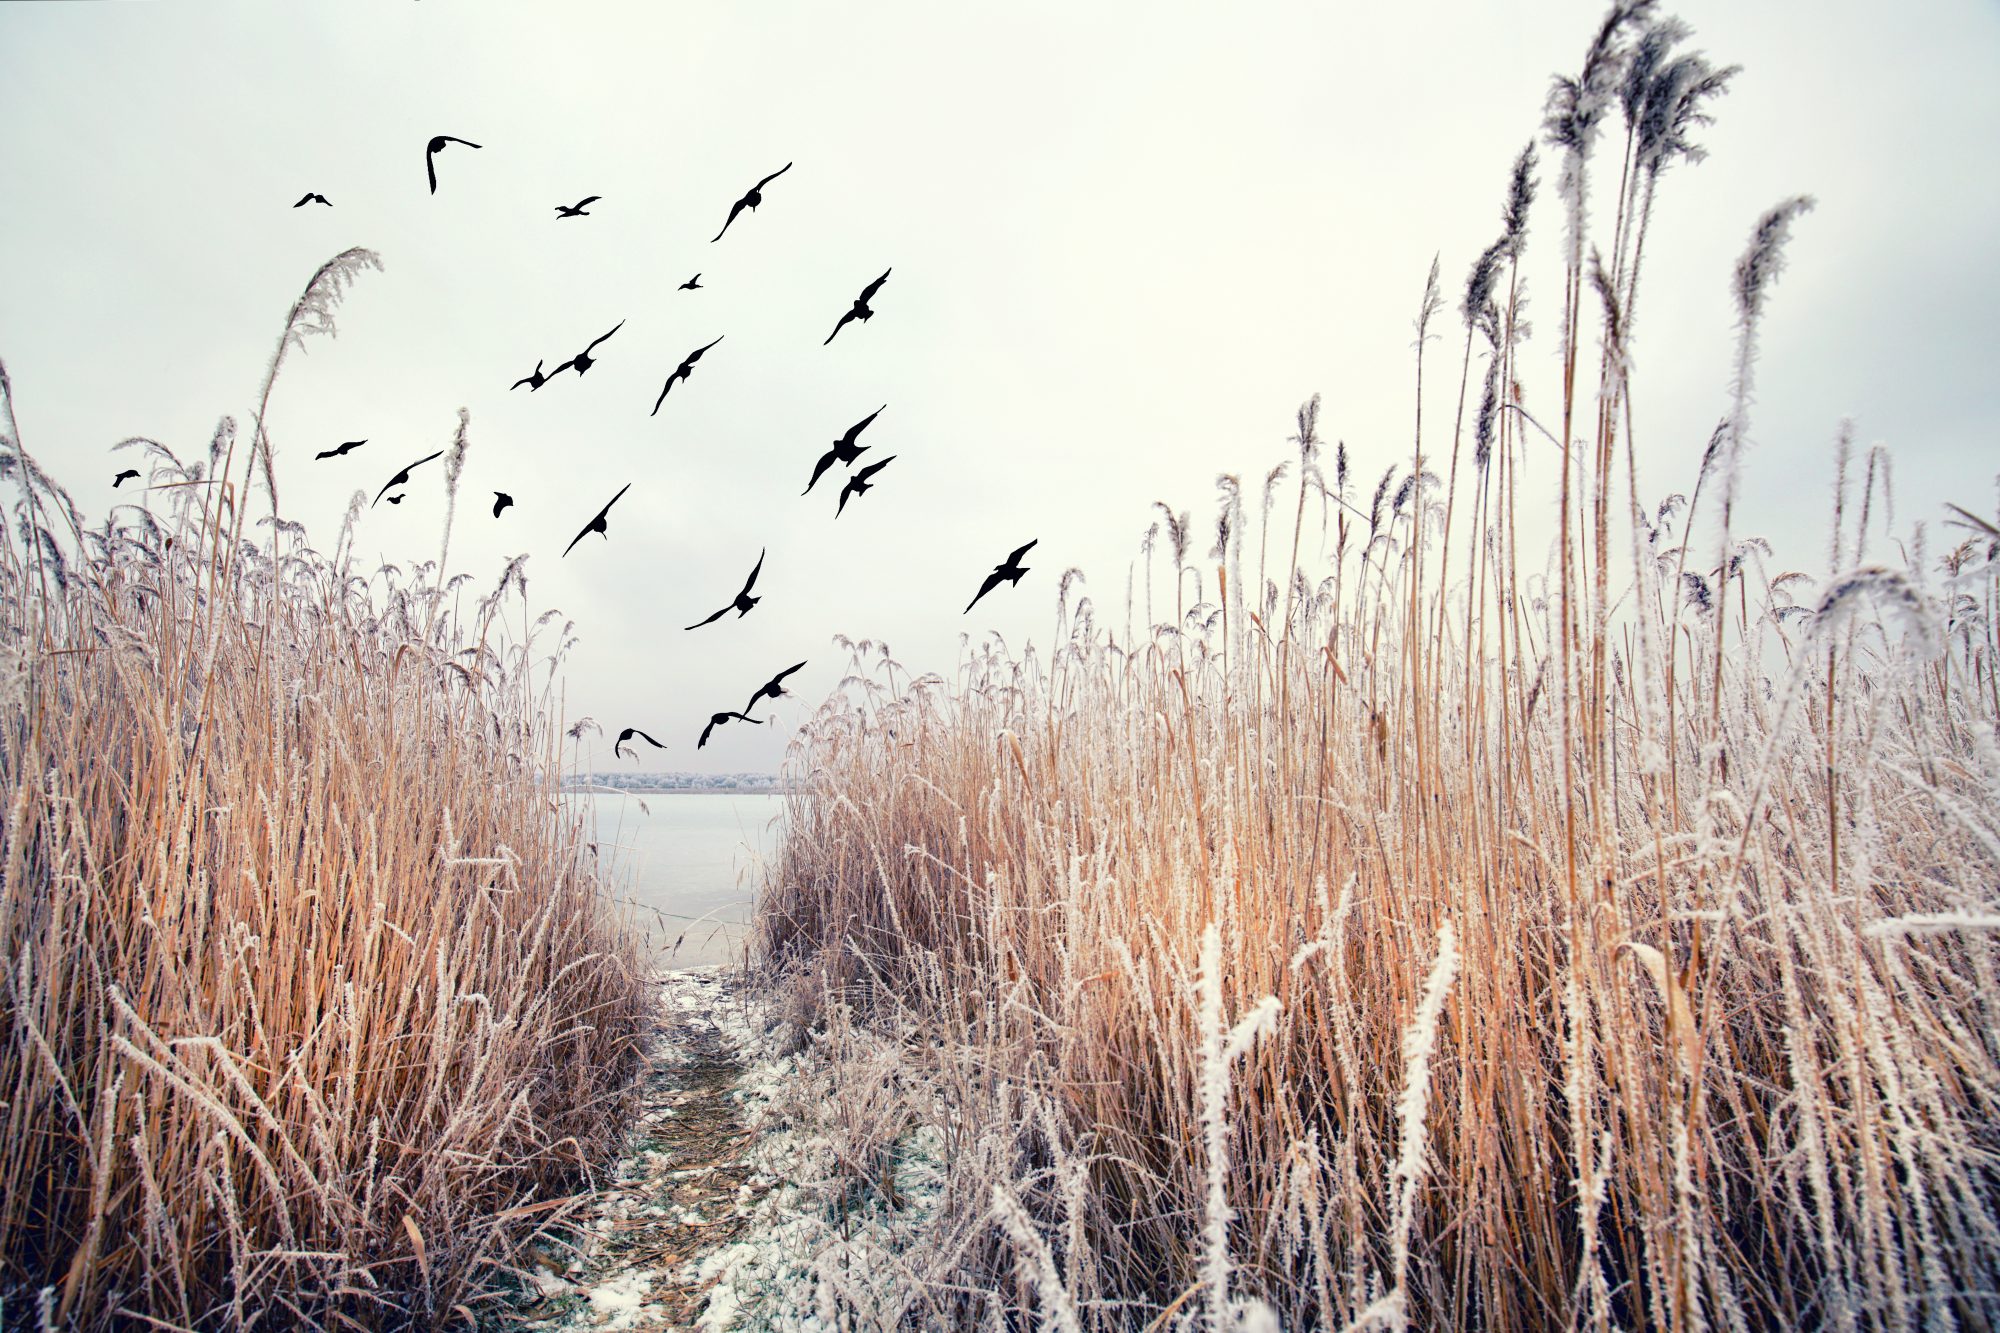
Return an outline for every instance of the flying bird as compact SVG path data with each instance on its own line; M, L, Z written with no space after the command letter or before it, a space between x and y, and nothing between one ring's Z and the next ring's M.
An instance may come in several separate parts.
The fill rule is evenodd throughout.
M885 270L884 274L865 287L858 298L854 301L849 311L844 313L823 345L829 344L842 328L851 320L858 319L865 322L871 318L874 312L868 303L886 281L892 270Z
M434 159L436 153L443 149L447 143L457 143L476 149L483 146L454 136L440 135L429 139L426 152L426 164L431 194L435 194L437 187Z
M310 192L302 197L292 206L296 209L310 203L317 203L322 205L331 206L329 200L322 194Z
M498 518L503 510L515 503L510 494L496 491L494 494L496 498L493 508L493 517Z
M125 480L136 478L141 475L137 469L128 468L119 472L114 478L113 485L114 489L120 487Z
M387 482L378 494L377 499L370 505L379 504L384 495L395 486L408 483L413 469L442 456L443 451L440 450L400 470ZM400 503L400 497L396 497L391 503Z
M698 290L703 288L699 281L701 275L699 272L690 279L679 286L678 290Z
M1019 564L1022 557L1038 543L1038 538L1016 549L985 578L978 593L968 605L963 614L967 614L978 601L1005 580L1016 585L1029 569Z
M564 558L584 536L594 532L604 535L608 541L608 531L607 516L611 509L629 488L632 483L628 482L597 514L576 536L565 550Z
M732 609L737 610L740 619L762 599L749 595L759 575L766 552L761 550L759 560L747 578L742 589L731 602L705 619L683 628L690 630L704 626L715 621Z
M848 429L817 462L807 488L801 495L809 493L818 480L835 461L851 466L868 446L854 443L859 435L886 408L886 404L867 417Z
M702 357L705 352L721 341L723 337L719 337L710 343L694 350L684 358L674 372L670 374L651 414L656 415L675 382L689 379L694 365Z
M524 384L530 385L531 392L536 391L545 384L550 377L542 371L543 360L538 358L537 366L530 375L519 380L510 386L510 392Z
M892 455L866 467L860 469L851 476L841 491L836 512L836 519L843 510L850 495L860 495L872 489L870 478L893 461L896 456Z
M394 505L400 505L405 498L404 494L401 493L388 497L388 502Z
M554 206L559 218L584 217L593 216L586 211L588 205L601 200L602 196L592 195L581 200L575 205Z
M762 724L760 720L748 717L745 713L733 712L719 712L712 714L709 723L704 727L696 748L704 748L710 735L715 728L732 720L740 720L757 724Z
M352 450L363 445L368 441L364 439L345 442L333 449L319 452L315 455L315 461L331 457L343 456Z
M625 321L621 320L613 329L592 342L580 353L568 361L564 362L549 373L549 379L567 369L574 368L580 377L596 362L591 354L594 349L617 332Z
M747 207L754 212L763 201L762 188L791 169L792 163L788 162L784 167L762 179L737 201L733 205L723 227L711 243L718 242L741 211Z
M774 701L791 693L782 687L785 679L803 668L807 663L803 661L780 672L754 692L742 712L746 714L757 705L760 699L768 697Z
M614 744L614 755L622 757L621 747L628 741L636 737L645 741L655 747L663 749L667 747L640 729L632 727L627 727L622 730ZM634 758L638 757L635 751Z

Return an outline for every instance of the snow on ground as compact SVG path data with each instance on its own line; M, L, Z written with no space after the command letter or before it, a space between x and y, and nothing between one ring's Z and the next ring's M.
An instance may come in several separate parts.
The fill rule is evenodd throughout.
M708 967L660 977L659 1019L628 1151L597 1198L569 1272L539 1282L550 1313L526 1325L552 1333L693 1328L804 1333L893 1326L924 1297L905 1255L921 1237L943 1194L942 1135L934 1126L905 1124L899 1100L837 1085L818 1043L777 1022L735 973Z

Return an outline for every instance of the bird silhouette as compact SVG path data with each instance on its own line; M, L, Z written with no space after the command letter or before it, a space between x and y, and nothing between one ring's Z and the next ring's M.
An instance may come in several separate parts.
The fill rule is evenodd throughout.
M617 332L625 321L621 320L613 329L592 342L580 353L569 360L562 363L549 373L548 378L552 378L566 369L574 368L580 377L596 362L591 354L594 349Z
M754 212L763 201L762 188L791 169L792 163L788 162L784 167L762 179L737 201L733 205L723 227L711 242L719 241L741 211L747 207Z
M329 200L322 194L310 192L301 197L293 206L295 209L314 202L322 205L331 206Z
M458 143L476 149L483 146L454 136L440 135L429 139L426 152L426 165L431 195L436 193L437 186L434 159L436 153L443 149L447 143Z
M559 218L584 217L593 216L586 211L588 205L601 200L602 196L592 195L581 200L575 205L554 206Z
M614 744L614 755L622 757L621 747L628 741L636 737L645 741L655 747L663 749L667 747L640 729L632 727L627 727L622 730ZM638 757L635 751L634 758Z
M758 704L760 699L768 697L774 701L781 697L787 696L790 692L782 687L785 679L803 668L807 663L802 661L778 673L755 691L742 710L745 715Z
M136 478L141 475L137 469L128 468L119 472L114 478L113 485L114 489L120 487L125 480Z
M510 392L524 384L530 385L531 392L536 391L545 384L550 377L542 371L543 360L538 358L537 366L530 375L519 380L510 386Z
M1018 563L1022 557L1038 543L1038 538L1016 549L985 578L978 593L968 605L963 614L967 614L978 601L1004 581L1017 585L1028 569Z
M699 272L690 279L679 286L676 290L699 290L703 288L699 281L701 274Z
M868 285L854 301L849 311L844 313L822 346L828 345L838 333L849 321L857 319L866 322L871 318L874 312L868 303L886 281L892 270L885 270L884 274Z
M387 501L393 505L400 505L405 498L404 494L400 493L389 497Z
M818 480L835 461L851 466L862 452L871 447L855 443L860 433L887 407L885 405L848 429L817 462L808 485L801 495L809 493Z
M760 549L761 556L733 601L706 618L684 628L690 630L710 624L734 608L741 617L763 599L749 595L760 573L766 552Z
M713 713L708 723L704 728L698 741L697 748L704 748L711 733L718 726L725 725L732 720L739 720L761 725L762 721L750 717L741 712L728 711Z
M498 518L503 510L515 503L510 494L496 491L494 494L496 498L493 508L493 517Z
M604 535L608 541L608 531L607 516L611 509L629 488L632 483L628 482L597 514L576 536L565 550L564 559L585 535L594 532Z
M878 472L887 466L896 456L892 455L853 473L841 491L836 512L836 519L843 510L850 495L861 495L873 488L870 479Z
M386 483L371 506L377 505L388 491L399 484L408 484L412 470L441 456L444 451L437 451L400 470ZM399 497L391 503L401 502Z
M705 352L721 341L723 337L719 337L710 343L694 350L684 358L674 372L670 374L651 414L656 415L675 382L689 379L694 365L702 357Z
M333 449L319 452L315 455L315 461L331 457L343 456L352 450L363 445L368 441L364 439L345 442Z

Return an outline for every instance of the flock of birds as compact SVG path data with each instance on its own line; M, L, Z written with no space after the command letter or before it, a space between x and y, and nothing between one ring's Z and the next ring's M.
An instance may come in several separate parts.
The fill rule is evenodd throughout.
M873 488L875 477L896 458L894 454L858 468L854 466L869 447L858 439L886 408L886 404L846 430L817 460L802 494L808 494L836 463L850 470L836 507L836 519L850 501ZM711 713L697 740L697 749L705 747L716 728L737 721L760 724L771 720L750 715L761 700L786 697L785 680L808 664L803 661L781 671L756 689L742 708ZM623 320L552 370L544 371L545 359L538 359L534 370L509 387L538 391L567 370L582 378L596 362L596 351L623 328ZM1016 549L986 576L964 613L1004 582L1016 585L1029 570L1020 561L1038 543L1031 541ZM758 559L732 600L685 630L698 630L735 611L740 620L763 600L753 593L767 550ZM871 304L892 274L887 270L867 285L840 316L822 345L829 345L852 321L867 322L876 314ZM764 189L792 168L791 162L761 179L731 205L724 223L710 243L719 242L746 210L753 213L765 202ZM444 455L440 449L400 469L381 487L371 505L401 503L414 470ZM688 353L668 376L651 412L657 415L676 383L688 381L702 356L722 341L720 337ZM424 158L431 195L438 191L437 156L453 143L475 151L483 145L449 134L430 138ZM592 532L609 538L609 513L632 486L628 481L573 538L563 553L564 559ZM638 727L623 727L614 744L614 754L623 758L627 745L642 741L662 750L668 747ZM588 208L603 196L590 195L573 204L556 205L557 219L591 217ZM317 453L314 461L343 457L369 442L360 438ZM308 191L292 207L333 206L324 194ZM496 490L492 513L495 520L516 503L511 495ZM114 488L141 474L126 468L113 479ZM677 290L704 290L698 272Z

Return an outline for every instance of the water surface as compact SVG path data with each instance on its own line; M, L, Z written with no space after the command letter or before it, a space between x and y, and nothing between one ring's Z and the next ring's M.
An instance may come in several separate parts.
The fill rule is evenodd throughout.
M646 929L662 966L683 967L740 959L762 865L775 851L784 798L775 795L701 792L590 794L571 797L595 820L596 836L609 871L614 898L630 906L635 919Z

